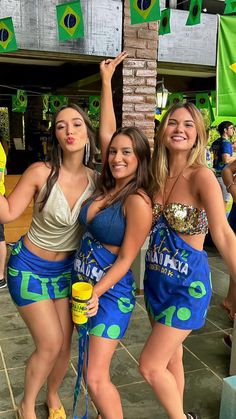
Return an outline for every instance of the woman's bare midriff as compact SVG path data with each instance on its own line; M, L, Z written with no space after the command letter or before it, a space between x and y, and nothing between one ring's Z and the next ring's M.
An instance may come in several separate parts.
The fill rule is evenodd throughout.
M28 235L25 235L24 240L24 244L28 250L37 256L43 259L50 261L60 261L67 258L75 252L73 251L60 251L62 252L56 251L50 251L46 249L41 248L38 246L32 243L27 236Z
M118 254L120 247L118 246L105 244L101 244L112 253L116 255Z

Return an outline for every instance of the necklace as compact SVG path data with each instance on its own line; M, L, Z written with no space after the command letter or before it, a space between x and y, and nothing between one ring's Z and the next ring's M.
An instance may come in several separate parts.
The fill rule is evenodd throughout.
M178 174L174 176L167 176L167 179L174 179L178 177L180 175Z
M176 176L170 177L168 178L173 179L175 179L173 184L170 189L169 193L166 196L166 192L165 189L166 185L165 185L163 193L163 203L164 205L167 204L167 203L174 188L182 174L185 168Z
M175 179L179 177L183 172L185 168L183 168L177 175L173 176L167 176L167 179Z

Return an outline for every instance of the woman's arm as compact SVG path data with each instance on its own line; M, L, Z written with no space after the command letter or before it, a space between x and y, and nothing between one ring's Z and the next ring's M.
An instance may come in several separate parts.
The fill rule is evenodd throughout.
M199 175L197 175L197 182L201 200L206 211L210 230L213 241L227 265L235 285L235 292L236 290L236 238L227 221L221 189L213 173L208 169L204 168L199 171ZM236 312L236 296L235 294L233 311Z
M236 202L236 185L234 182L234 175L236 172L236 161L234 161L234 162L225 167L222 172L222 177L228 191L229 191L233 198L234 202Z
M0 196L0 222L4 224L12 221L19 217L29 205L34 196L37 191L42 178L43 173L45 173L45 169L43 167L44 163L35 163L28 168L23 174L14 189L11 193L7 198L1 195Z
M115 59L111 59L103 60L100 65L100 72L102 81L101 98L100 124L99 131L99 136L100 140L102 157L102 161L104 161L106 150L112 136L116 129L116 120L114 111L111 81L116 68L127 56L127 52L121 52Z
M95 285L94 290L99 297L118 282L128 271L131 265L138 253L150 231L152 222L152 208L150 200L139 195L132 195L127 198L125 205L126 221L126 229L124 239L120 248L116 261L100 281Z

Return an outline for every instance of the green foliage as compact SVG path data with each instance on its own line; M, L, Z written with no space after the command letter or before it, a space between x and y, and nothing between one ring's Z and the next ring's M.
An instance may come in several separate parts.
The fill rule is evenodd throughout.
M0 107L0 129L3 134L3 138L7 141L9 141L9 124L8 109L3 107Z

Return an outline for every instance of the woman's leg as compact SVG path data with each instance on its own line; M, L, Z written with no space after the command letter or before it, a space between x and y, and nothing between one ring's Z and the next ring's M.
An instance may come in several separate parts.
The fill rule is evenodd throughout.
M54 304L60 323L63 334L63 343L53 368L47 380L47 403L50 408L57 409L61 407L61 403L57 392L67 371L70 357L71 341L73 327L71 318L71 314L68 299L60 299L54 300Z
M182 402L183 404L183 397L185 381L183 363L183 348L182 343L176 350L175 354L174 354L169 362L167 367L170 372L174 375L177 385ZM156 323L156 322L149 314L149 320L151 324L152 328L153 328Z
M36 346L35 350L30 357L27 363L25 374L25 382L24 395L21 404L21 409L23 413L24 419L36 419L35 410L35 404L36 398L40 389L46 380L53 368L56 360L61 350L63 343L63 335L60 321L53 300L44 300L44 301L33 303L22 307L18 307L19 312L28 327Z
M88 369L88 386L91 397L100 414L103 419L123 419L122 407L120 397L117 389L112 383L110 379L110 365L113 355L118 343L118 340L113 340L105 338L93 336L90 336L89 362Z
M183 409L182 392L183 381L182 380L183 369L181 355L181 344L191 331L189 330L182 330L163 325L156 322L150 336L141 354L140 361L140 369L141 373L153 389L161 403L166 410L170 419L184 419L185 417Z
M183 398L185 382L184 372L183 363L183 348L182 344L180 344L175 353L170 360L168 364L167 368L174 377L176 382L179 393L182 403L183 405Z

